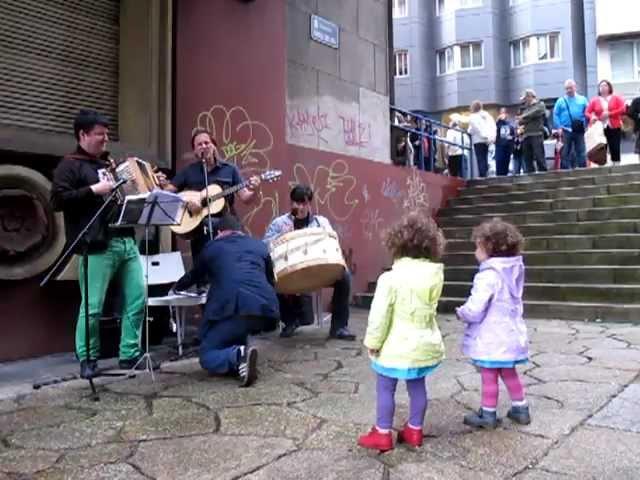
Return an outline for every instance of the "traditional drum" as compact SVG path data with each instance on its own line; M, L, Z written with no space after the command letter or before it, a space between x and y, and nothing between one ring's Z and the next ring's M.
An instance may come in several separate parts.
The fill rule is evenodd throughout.
M337 236L334 232L329 232L320 228L306 228L284 234L271 243L271 253L276 279L276 289L279 293L288 294L297 294L310 292L333 285L342 275L346 267Z

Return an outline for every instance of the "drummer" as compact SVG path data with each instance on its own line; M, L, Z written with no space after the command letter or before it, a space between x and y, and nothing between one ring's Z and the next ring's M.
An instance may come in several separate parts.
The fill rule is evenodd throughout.
M297 185L290 191L291 211L274 219L268 227L264 239L267 244L284 234L292 231L310 227L321 228L330 232L334 232L328 219L322 216L312 214L311 207L313 192L309 186L303 185ZM348 327L351 278L349 271L345 269L344 274L333 286L330 338L349 341L354 341L357 337L349 331ZM284 325L280 337L291 337L300 325L307 325L313 322L312 302L310 295L284 295L278 294L281 318Z

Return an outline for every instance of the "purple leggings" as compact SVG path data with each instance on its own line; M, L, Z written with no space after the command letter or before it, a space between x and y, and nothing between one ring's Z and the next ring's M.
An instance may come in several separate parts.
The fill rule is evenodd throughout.
M391 429L392 427L395 410L395 395L398 379L377 374L377 417L376 426L382 429ZM425 376L420 378L405 381L410 400L410 404L409 423L413 426L418 427L423 425L425 415L427 407L427 397Z

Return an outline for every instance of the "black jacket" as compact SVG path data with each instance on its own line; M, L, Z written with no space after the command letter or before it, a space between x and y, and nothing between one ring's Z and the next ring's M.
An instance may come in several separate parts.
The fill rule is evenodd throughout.
M93 157L79 147L75 152L64 157L55 169L51 194L51 203L56 211L62 211L64 215L66 238L68 243L73 241L104 203L104 198L93 193L90 186L99 182L99 170L109 168L108 153L103 154L100 158ZM119 210L117 203L113 202L111 206L106 208L102 215L89 231L84 240L80 242L76 252L80 253L87 249L89 253L96 253L106 250L110 237L119 236L134 236L134 229L123 229L111 230L107 227L115 220Z
M640 132L640 96L634 99L629 107L627 114L634 122L634 132Z

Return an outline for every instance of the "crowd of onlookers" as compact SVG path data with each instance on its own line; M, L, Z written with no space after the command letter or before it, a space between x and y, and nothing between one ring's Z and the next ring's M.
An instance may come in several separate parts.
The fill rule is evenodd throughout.
M640 96L629 103L615 93L611 82L603 79L598 86L598 94L590 100L578 93L575 80L567 80L564 85L565 94L557 99L550 115L545 105L533 89L526 89L521 98L521 106L516 116L511 116L507 108L501 108L496 119L484 109L480 101L471 102L469 115L451 114L448 126L439 123L420 115L397 114L396 123L405 132L396 137L395 162L460 177L472 177L468 160L472 151L476 161L478 177L486 177L489 172L491 153L495 164L495 174L499 176L547 171L545 140L555 140L555 168L569 169L587 167L589 163L603 165L609 156L613 166L621 163L621 143L623 136L623 117L627 116L632 120L635 137L635 153L640 155Z

